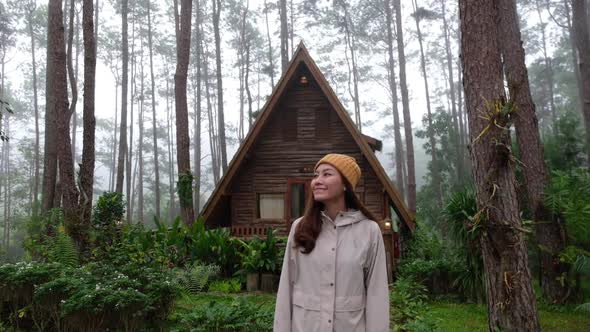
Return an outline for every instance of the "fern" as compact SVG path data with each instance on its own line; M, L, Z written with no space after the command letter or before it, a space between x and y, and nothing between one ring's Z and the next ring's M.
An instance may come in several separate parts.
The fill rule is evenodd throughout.
M51 262L57 262L69 267L75 267L79 265L79 260L77 247L71 237L64 232L63 229L60 229L53 239L49 246L49 253L48 257Z
M575 310L578 311L586 313L590 313L590 303L584 303L578 306L577 306Z
M179 271L177 275L177 281L180 286L186 291L191 293L195 293L202 292L206 287L211 279L219 275L220 271L220 267L216 265L203 265L199 263L195 263L187 269Z

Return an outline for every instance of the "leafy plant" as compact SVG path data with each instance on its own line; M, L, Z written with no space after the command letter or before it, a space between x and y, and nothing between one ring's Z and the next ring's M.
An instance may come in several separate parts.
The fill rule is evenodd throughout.
M220 272L219 266L213 265L204 265L200 263L196 262L191 266L177 271L176 281L182 288L188 292L192 293L196 293L205 290L211 279L218 276Z
M70 236L65 233L65 229L63 227L59 227L56 235L52 239L49 244L48 259L51 262L56 262L60 263L65 266L70 267L75 267L79 265L78 250L73 240Z
M231 279L215 280L209 286L209 292L219 292L227 294L228 293L237 293L241 291L242 287L242 282L236 278Z
M256 238L246 241L242 240L238 240L244 249L244 251L241 257L242 259L241 264L242 268L241 272L250 272L263 273L265 272L276 273L282 264L281 260L282 256L278 245L279 239L276 235L276 231L269 228L267 231L265 239Z
M411 278L405 277L399 277L395 282L390 293L390 311L391 318L394 324L394 331L408 331L409 324L416 324L411 322L413 322L422 320L421 311L424 306L427 299L427 290L421 283L417 282Z
M243 331L272 331L272 327L274 312L274 308L268 306L252 304L243 298L237 298L229 304L213 301L204 306L193 309L187 312L177 312L172 315L171 319L175 327L172 331L232 331L240 332Z

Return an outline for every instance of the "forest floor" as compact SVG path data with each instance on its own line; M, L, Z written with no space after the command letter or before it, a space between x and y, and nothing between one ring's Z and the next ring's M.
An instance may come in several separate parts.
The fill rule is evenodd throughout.
M437 331L454 332L467 332L488 331L486 313L486 307L481 304L473 304L453 302L449 300L429 302L423 311L422 318L438 328ZM590 331L590 316L583 312L575 310L576 305L558 306L539 305L538 309L542 331L576 332L585 331ZM209 305L211 301L229 304L241 297L253 304L260 305L263 310L274 311L275 294L251 293L228 294L214 293L202 293L197 295L184 296L177 301L175 310L185 312L196 310L202 310Z
M429 321L434 322L437 327L442 331L454 332L455 331L466 331L481 332L488 331L486 312L486 308L484 305L447 302L430 302L424 312L424 318ZM575 306L545 306L541 305L538 309L540 322L542 331L577 332L586 331L590 331L590 318L586 313L580 312L575 310Z

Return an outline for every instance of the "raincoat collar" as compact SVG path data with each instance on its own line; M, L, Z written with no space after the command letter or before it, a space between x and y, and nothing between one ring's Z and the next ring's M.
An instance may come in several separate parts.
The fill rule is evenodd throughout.
M351 209L347 211L340 211L337 215L334 221L324 212L326 211L321 211L322 220L325 222L329 222L337 226L341 226L350 225L361 221L367 219L361 211Z

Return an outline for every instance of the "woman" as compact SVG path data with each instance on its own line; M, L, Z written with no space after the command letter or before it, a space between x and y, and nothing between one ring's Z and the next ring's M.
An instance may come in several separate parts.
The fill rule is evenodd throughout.
M389 331L389 299L384 246L380 228L371 214L354 193L354 189L361 175L361 170L354 158L340 154L328 154L316 163L311 183L312 195L308 195L304 216L293 223L289 236L283 263L276 303L274 326L274 332L292 331L296 332L331 331L342 332L363 331L372 332Z

